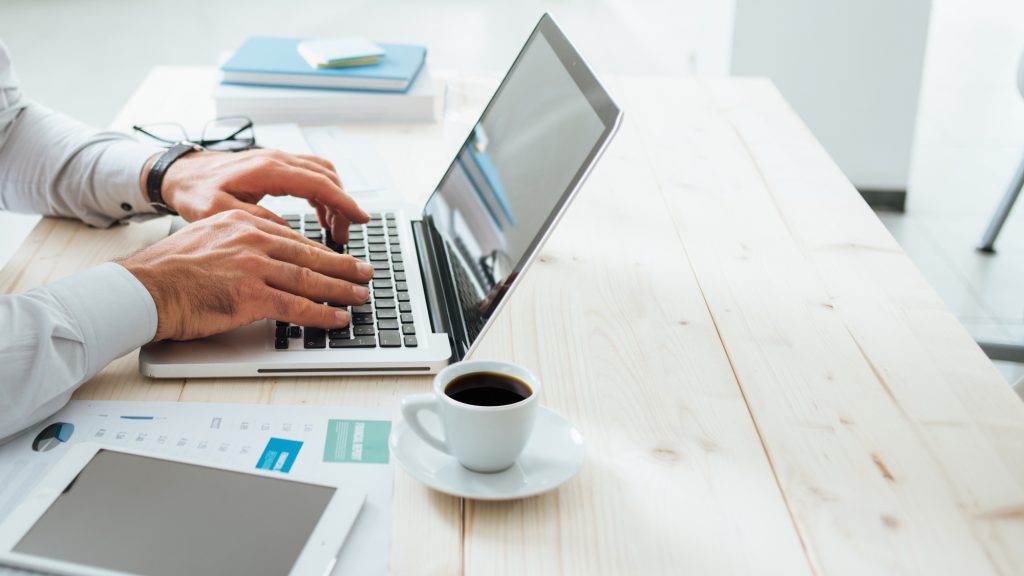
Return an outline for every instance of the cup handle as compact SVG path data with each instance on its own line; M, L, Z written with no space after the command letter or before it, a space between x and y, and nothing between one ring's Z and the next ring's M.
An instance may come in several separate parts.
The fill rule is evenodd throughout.
M432 434L424 428L419 417L420 413L425 410L433 412L440 417L438 413L436 396L432 394L420 394L401 399L401 408L404 419L414 432L429 445L446 454L452 454L446 441Z

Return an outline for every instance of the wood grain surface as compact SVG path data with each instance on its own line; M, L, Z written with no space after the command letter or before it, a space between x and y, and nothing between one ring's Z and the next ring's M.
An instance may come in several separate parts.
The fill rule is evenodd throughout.
M515 360L533 369L544 382L543 403L569 418L586 437L588 456L580 475L554 492L522 501L495 503L464 501L432 492L396 468L391 571L395 574L1020 574L1024 563L1024 407L772 85L764 80L705 81L676 78L613 78L607 84L627 114L622 130L474 357ZM115 362L77 392L77 398L301 404L336 404L394 408L401 397L429 389L428 377L289 378L158 381L142 378L135 353ZM421 202L445 169L494 83L486 79L452 79L447 83L445 121L433 125L349 126L345 130L369 140L386 158L397 186L408 199ZM44 219L0 275L4 292L24 291L150 244L167 233L167 218L98 231L68 220ZM212 69L157 67L128 102L114 125L173 120L194 125L212 117Z

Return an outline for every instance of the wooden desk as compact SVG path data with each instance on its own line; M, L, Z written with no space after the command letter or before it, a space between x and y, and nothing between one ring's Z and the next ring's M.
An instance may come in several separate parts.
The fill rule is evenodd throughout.
M624 127L476 356L512 359L532 367L546 383L543 402L576 422L588 441L588 461L578 477L555 492L516 503L477 503L433 493L396 468L391 568L395 574L763 574L1024 574L1024 407L771 84L763 80L611 79L610 88L626 112ZM79 398L276 403L326 403L393 407L403 395L428 390L428 377L151 381L140 377L133 354L112 364L77 393ZM95 231L74 222L45 219L0 276L3 291L23 291L151 243L166 233L167 220ZM352 127L386 154L402 191L417 199L430 192L469 126L450 122L431 126ZM157 69L132 97L116 123L211 118L208 69ZM459 82L450 93L450 118L471 118L488 96L483 84Z

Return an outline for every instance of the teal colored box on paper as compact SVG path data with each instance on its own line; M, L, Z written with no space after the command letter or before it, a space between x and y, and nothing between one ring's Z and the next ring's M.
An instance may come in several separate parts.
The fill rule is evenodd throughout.
M359 420L337 420L331 419L328 424L323 461L328 462L364 463L389 464L389 455L388 440L391 428L391 421Z
M265 470L276 471L284 473L289 473L303 444L302 442L277 438L270 438L255 468Z

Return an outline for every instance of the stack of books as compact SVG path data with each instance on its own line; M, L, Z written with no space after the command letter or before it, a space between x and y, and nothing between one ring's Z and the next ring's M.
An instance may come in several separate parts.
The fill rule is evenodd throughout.
M266 37L252 37L221 65L221 82L215 87L214 94L218 116L247 116L257 123L333 124L351 122L434 122L437 91L426 64L426 49L422 46L379 44L381 54L371 58L350 58L345 61L323 58L308 51L309 44L297 39Z

